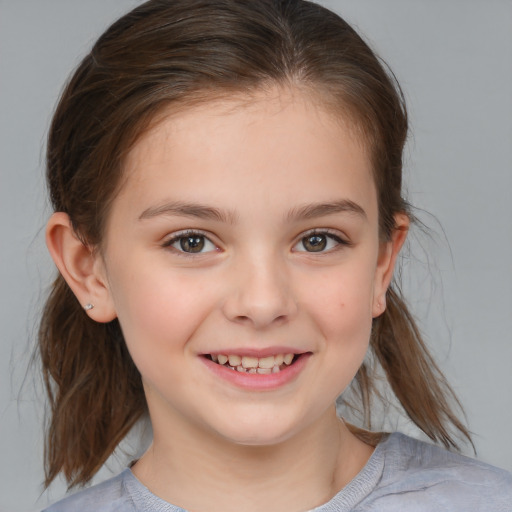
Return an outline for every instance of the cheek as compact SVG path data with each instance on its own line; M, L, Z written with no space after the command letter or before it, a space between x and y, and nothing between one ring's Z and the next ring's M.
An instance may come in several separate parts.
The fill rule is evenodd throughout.
M360 260L354 264L342 266L318 273L313 280L306 284L305 289L314 290L307 295L309 300L305 305L315 329L321 336L322 351L325 355L322 362L323 374L315 376L316 385L326 387L325 396L333 400L348 387L364 359L368 348L372 325L372 306L374 266L368 261Z
M327 339L331 339L335 336L342 334L347 341L359 332L363 335L369 334L372 322L373 284L374 269L371 264L360 264L330 269L316 274L313 278L308 277L303 281L304 285L301 295L305 298L306 307Z
M128 280L121 277L116 282L125 283L121 288L114 285L115 295L114 300L120 324L122 328L128 348L137 366L143 366L147 363L157 361L160 357L186 351L188 341L209 313L214 302L210 288L197 279L192 280L178 273L155 269L151 269L131 276Z

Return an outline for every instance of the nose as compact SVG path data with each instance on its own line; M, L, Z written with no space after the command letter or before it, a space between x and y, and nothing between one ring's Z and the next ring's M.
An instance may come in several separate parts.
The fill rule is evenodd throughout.
M259 255L254 257L248 261L239 262L231 272L231 285L223 306L225 316L231 321L238 323L250 325L257 329L263 329L274 324L287 322L297 314L297 302L293 296L291 278L285 264L281 262L276 257Z

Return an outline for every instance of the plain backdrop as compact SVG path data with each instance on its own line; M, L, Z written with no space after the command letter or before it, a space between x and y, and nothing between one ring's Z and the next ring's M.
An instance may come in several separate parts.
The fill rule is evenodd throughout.
M391 66L404 89L411 115L411 134L406 153L406 179L409 201L433 215L420 215L434 230L430 239L417 231L404 258L405 290L432 349L464 405L480 459L512 470L512 258L512 0L335 0L323 2L349 20ZM51 113L64 81L101 32L119 15L140 3L135 0L0 0L0 263L0 455L0 512L33 511L62 496L66 489L61 481L42 493L42 429L44 398L36 372L28 366L34 345L38 312L54 270L44 247L43 230L49 212L44 189L44 145ZM99 480L118 470L129 459L121 455L99 474Z

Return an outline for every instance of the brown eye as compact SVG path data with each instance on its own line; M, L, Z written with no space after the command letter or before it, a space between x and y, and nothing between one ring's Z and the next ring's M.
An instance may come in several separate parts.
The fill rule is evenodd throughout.
M163 244L163 247L172 249L176 252L180 253L183 255L191 255L208 253L217 251L217 247L207 236L197 232L183 232L178 234Z
M297 242L293 248L294 252L322 253L326 253L334 251L343 247L347 247L352 246L350 242L333 233L326 231L312 231Z
M313 234L302 239L302 244L305 250L309 252L319 252L325 250L327 243L327 236L322 234Z
M182 251L190 253L197 253L201 252L204 248L205 244L205 237L198 235L192 235L194 236L181 237L179 240L179 244Z

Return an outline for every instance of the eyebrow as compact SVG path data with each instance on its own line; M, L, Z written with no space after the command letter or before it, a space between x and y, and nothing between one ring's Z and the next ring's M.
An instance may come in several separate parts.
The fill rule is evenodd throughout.
M178 201L172 201L155 207L151 207L143 211L138 220L148 219L163 215L189 217L197 218L207 220L213 220L231 224L235 223L237 217L235 213L230 211L225 211L212 207L195 203L191 203Z
M231 224L235 224L237 219L237 214L232 211L221 210L217 208L196 203L192 203L177 201L172 201L161 205L149 208L143 211L138 220L153 218L162 215L188 217L217 221ZM324 203L315 203L297 207L289 211L285 218L289 221L309 219L340 213L351 213L367 219L366 213L362 207L353 201L346 199Z
M351 213L366 219L367 217L365 210L359 204L347 199L333 201L333 202L309 204L292 209L287 216L288 220L310 219L340 213Z

